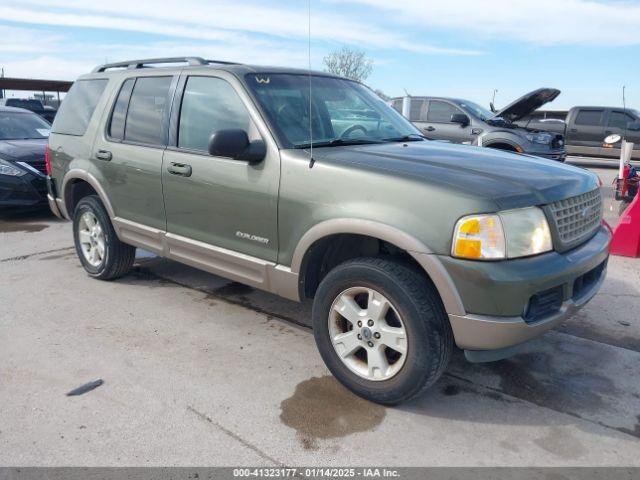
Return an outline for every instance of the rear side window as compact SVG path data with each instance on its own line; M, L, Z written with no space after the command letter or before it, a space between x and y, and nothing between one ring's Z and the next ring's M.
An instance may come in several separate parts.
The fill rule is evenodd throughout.
M129 103L125 126L124 140L132 142L154 145L165 145L165 118L169 103L169 93L172 77L137 77Z
M84 135L99 100L108 82L106 79L94 79L90 80L79 80L74 83L61 104L52 127L52 132L62 134L80 136Z
M135 81L133 77L124 82L119 93L113 109L112 116L110 121L108 133L111 138L119 140L123 140L124 138L125 124L128 106Z
M629 115L623 112L616 111L612 111L609 118L608 127L616 127L622 129L626 129L629 123L635 120Z
M603 110L580 110L576 118L575 122L577 125L594 126L603 126Z
M252 133L251 119L245 106L231 85L224 80L213 77L194 77L188 78L185 88L181 107L178 140L178 147L183 148L204 151L208 151L208 142L213 132L225 129L242 129L249 133L250 137Z
M429 122L444 123L450 123L452 115L459 112L457 108L447 102L437 101L431 100L429 104L429 108L427 118Z
M410 108L410 121L426 121L426 100L422 99L411 99Z

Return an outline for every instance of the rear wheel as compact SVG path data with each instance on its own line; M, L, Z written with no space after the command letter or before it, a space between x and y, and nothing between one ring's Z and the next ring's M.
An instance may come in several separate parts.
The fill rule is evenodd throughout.
M83 266L90 276L105 280L112 280L128 273L135 259L135 247L123 243L118 239L108 215L100 199L94 194L81 199L74 212L73 228L76 251Z
M453 345L452 334L446 314L435 288L423 274L411 266L401 262L377 258L361 258L348 261L333 269L320 284L313 304L313 325L316 342L325 363L334 376L354 393L374 402L391 405L405 401L421 393L438 379L448 363Z

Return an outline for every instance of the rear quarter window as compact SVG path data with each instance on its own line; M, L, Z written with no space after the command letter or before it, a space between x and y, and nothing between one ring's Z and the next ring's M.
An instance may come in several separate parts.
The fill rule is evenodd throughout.
M79 136L84 135L96 107L106 87L108 80L104 79L92 79L88 80L79 80L74 83L61 104L52 126L52 133Z

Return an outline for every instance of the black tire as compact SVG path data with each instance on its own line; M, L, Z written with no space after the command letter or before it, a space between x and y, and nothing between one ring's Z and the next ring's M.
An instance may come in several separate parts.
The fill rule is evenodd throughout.
M420 394L437 381L444 371L449 361L453 347L453 337L450 325L441 300L434 286L422 272L407 263L375 257L367 257L347 261L331 270L322 281L315 295L313 306L313 327L315 340L323 360L333 375L344 385L356 394L368 400L385 405L394 405L408 400ZM360 286L378 291L388 299L401 317L406 331L407 345L406 357L400 370L391 378L384 380L369 380L356 374L341 360L333 346L328 326L332 305L337 296L349 288Z
M92 277L103 280L112 280L121 277L130 271L135 259L136 248L120 241L116 234L108 214L98 196L92 195L85 197L80 200L74 211L73 226L74 241L77 254L86 272ZM91 265L85 257L79 239L79 223L82 216L86 211L93 214L101 226L104 235L105 253L99 265Z

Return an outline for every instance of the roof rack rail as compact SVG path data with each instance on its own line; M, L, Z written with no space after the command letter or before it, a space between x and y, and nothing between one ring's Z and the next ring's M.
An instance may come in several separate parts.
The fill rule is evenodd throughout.
M92 72L93 73L103 72L109 69L116 68L137 69L144 68L148 65L157 64L180 63L187 63L191 66L206 65L213 63L232 65L237 64L233 62L210 60L206 60L200 57L168 57L166 58L157 58L133 60L105 64L97 66Z

